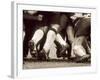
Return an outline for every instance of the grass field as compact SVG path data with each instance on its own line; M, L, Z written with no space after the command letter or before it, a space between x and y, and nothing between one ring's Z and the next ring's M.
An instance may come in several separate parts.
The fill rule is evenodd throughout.
M38 61L35 59L27 59L25 60L25 64L23 64L23 69L33 69L46 68L50 68L63 67L76 67L83 66L81 67L85 66L89 66L92 65L88 62L89 63L77 63L72 61L68 61L66 58L65 60L62 58L57 58L56 53L56 48L53 46L55 46L54 44L50 51L49 55L50 59L50 61ZM30 57L30 53L29 52L28 57Z
M49 61L44 61L30 60L25 60L25 64L23 64L23 69L33 69L46 68L51 68L64 67L78 67L83 66L81 67L86 66L90 66L90 63L86 62L88 63L78 63L70 61L69 62L66 58L66 60L60 59L52 59Z

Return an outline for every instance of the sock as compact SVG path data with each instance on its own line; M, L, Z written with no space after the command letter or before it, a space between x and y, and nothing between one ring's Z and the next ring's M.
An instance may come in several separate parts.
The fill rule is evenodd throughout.
M45 43L43 49L44 49L47 54L50 49L56 37L56 33L54 31L50 30L49 30L47 34L46 42Z
M43 38L44 34L44 33L41 29L37 29L39 30L36 30L32 38L32 39L34 43L34 49L36 49L36 46L39 41Z
M60 34L57 34L56 41L62 45L66 46L67 45L66 42L65 42Z

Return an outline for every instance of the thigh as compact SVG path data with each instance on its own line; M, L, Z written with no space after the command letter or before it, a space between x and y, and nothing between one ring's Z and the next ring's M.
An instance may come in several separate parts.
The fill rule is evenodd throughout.
M83 36L79 36L81 37L76 37L74 40L74 45L82 45L85 39L85 37Z
M53 27L57 28L57 32L59 32L65 28L66 28L68 20L68 19L67 15L60 13L55 13L57 14L53 14L51 21L51 23L50 23L52 28L55 28Z
M66 28L68 24L69 20L68 16L65 14L61 14L60 19L60 26L61 30Z

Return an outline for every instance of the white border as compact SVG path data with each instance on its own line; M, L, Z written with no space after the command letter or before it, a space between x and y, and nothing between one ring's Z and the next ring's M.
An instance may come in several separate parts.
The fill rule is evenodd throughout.
M13 40L14 41L13 44L14 44L13 47L14 47L12 53L12 62L13 60L12 64L13 62L12 69L13 67L12 72L12 77L36 77L40 76L38 77L48 76L63 75L77 73L85 73L96 72L96 51L94 45L96 44L94 43L95 39L94 40L93 36L95 36L96 24L96 9L94 8L79 7L69 6L64 6L48 5L40 5L28 3L29 4L21 3L15 3L14 1L13 5L14 9L13 8L14 14L13 12L14 16L14 19L13 24L14 28L12 32L13 32L13 36L12 34ZM37 69L25 70L21 69L23 68L22 62L23 64L22 59L22 55L21 53L23 49L22 48L22 24L23 26L22 21L23 21L22 18L22 13L23 9L32 10L37 10L52 11L68 12L84 12L93 14L91 16L91 30L92 34L91 34L92 36L91 43L92 43L91 47L92 45L92 52L93 52L91 56L92 56L92 62L90 67L72 67L62 68L58 68L42 69Z

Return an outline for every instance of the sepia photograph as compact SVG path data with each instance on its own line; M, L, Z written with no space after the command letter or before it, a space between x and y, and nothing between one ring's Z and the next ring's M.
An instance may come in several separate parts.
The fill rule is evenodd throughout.
M30 10L23 10L23 69L33 69L44 68L48 68L67 67L90 66L91 64L91 13L73 12L68 12L52 11L48 11Z
M36 4L26 3L20 3L14 2L12 5L12 45L12 71L11 73L13 77L19 77L44 76L48 74L49 75L53 75L69 74L92 72L96 72L96 62L95 43L94 45L95 39L93 37L95 33L96 21L96 12L95 8L91 8L83 6L84 7L75 6L71 6L65 5L67 6L49 5Z

